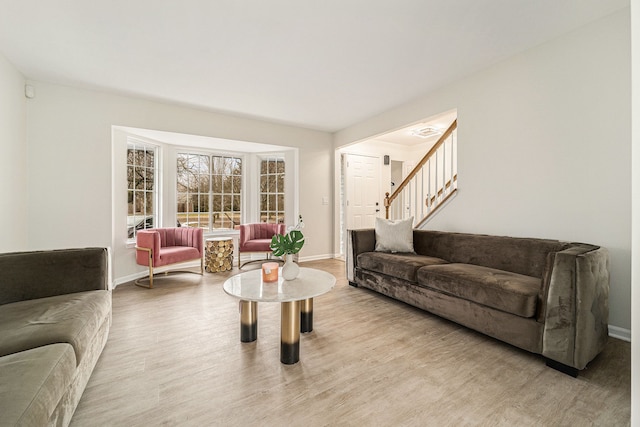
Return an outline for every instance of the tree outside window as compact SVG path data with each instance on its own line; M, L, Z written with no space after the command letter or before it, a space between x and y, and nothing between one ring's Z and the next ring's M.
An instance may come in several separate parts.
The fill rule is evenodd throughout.
M127 231L128 239L134 239L137 231L142 229L153 228L157 220L157 207L156 202L157 198L156 171L157 147L130 140L127 147L127 195L128 201L127 224Z
M203 154L179 153L177 157L177 219L182 226L199 227L209 231L216 229L231 229L240 224L241 220L242 159L237 157Z
M284 158L269 158L261 160L260 169L260 221L268 223L284 223L285 207L284 201L285 199L284 188L285 166Z

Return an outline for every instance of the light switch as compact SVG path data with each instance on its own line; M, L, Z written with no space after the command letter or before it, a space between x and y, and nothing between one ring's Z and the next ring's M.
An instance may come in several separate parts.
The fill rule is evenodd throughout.
M327 196L323 196L322 199L322 204L324 205L328 205L329 203L329 197Z

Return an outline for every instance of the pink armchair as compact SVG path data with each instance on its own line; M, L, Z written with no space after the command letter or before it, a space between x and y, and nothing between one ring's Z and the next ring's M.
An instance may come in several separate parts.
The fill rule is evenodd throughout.
M248 261L241 265L240 262L241 254L244 253L266 252L268 259L271 255L270 243L272 238L275 234L285 234L286 230L285 224L259 223L251 223L249 224L241 224L239 227L240 233L239 237L238 260L238 267L240 268L244 265L253 261Z
M153 288L153 269L157 267L193 260L200 259L200 274L203 275L203 230L199 228L181 227L170 227L166 228L157 228L137 231L136 236L136 260L137 264L149 267L149 288ZM135 284L141 286L148 287L141 283L145 279L136 280Z

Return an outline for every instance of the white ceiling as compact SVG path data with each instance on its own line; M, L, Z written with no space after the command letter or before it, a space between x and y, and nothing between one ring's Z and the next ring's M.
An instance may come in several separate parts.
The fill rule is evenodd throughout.
M441 135L435 135L427 138L423 138L416 136L411 132L428 126L436 128L440 130L444 133L457 117L457 110L452 110L426 119L422 121L382 135L378 136L366 141L375 141L387 143L398 144L406 146L413 146L424 145L426 151L439 140Z
M331 0L316 1L286 0L193 0L171 1L145 0L0 0L0 51L29 79L105 90L327 131L336 131L434 90L441 86L629 5L629 0Z

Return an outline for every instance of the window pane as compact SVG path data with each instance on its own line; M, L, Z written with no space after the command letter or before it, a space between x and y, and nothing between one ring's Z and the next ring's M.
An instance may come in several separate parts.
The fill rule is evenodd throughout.
M134 187L134 170L133 166L128 166L127 169L127 181L128 183L127 188L129 189L133 189Z
M222 176L214 176L210 179L212 179L212 192L214 193L218 193L218 194L222 193L223 188L222 187Z
M134 165L138 166L142 166L145 164L144 159L145 159L145 155L144 148L136 150L135 149L134 156Z
M189 182L188 184L190 193L191 192L196 192L198 191L199 183L199 177L197 174L193 173L189 175Z
M216 175L223 175L224 173L224 163L223 158L216 156L215 155L212 159L212 173Z
M202 194L200 194L199 201L199 207L198 212L204 213L208 213L209 211L209 200L208 195Z
M144 193L142 192L135 192L134 197L134 215L144 215Z
M284 174L278 174L276 177L276 190L279 192L284 192Z
M260 166L260 199L261 221L273 223L284 221L284 176L285 164L283 160L274 158L262 160Z
M145 192L145 214L148 215L153 215L154 213L154 193L152 192Z
M203 175L209 175L210 173L210 157L206 155L200 155L199 158L199 173Z
M145 162L145 166L149 168L154 168L155 166L154 152L151 150L147 150L145 151L146 157Z
M204 193L208 193L209 191L210 176L208 175L202 175L200 176L199 185L199 192Z
M155 182L154 177L154 173L153 169L146 168L145 170L146 174L145 181L145 189L151 192L154 188L154 184Z
M212 198L212 211L215 212L221 212L222 210L222 196L218 195L213 195Z
M235 194L240 194L241 192L241 177L239 176L233 176L232 179L232 192Z
M238 158L234 158L233 161L233 174L236 175L242 175L242 159Z
M134 192L133 190L129 190L128 193L128 215L132 215L135 213L134 210Z
M187 194L183 193L178 193L177 196L177 212L180 213L187 212Z

